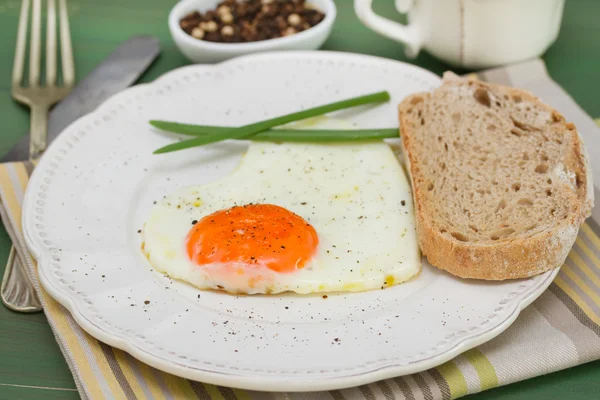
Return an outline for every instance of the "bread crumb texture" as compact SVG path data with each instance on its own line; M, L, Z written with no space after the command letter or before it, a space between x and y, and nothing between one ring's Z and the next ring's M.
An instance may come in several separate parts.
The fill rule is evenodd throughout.
M528 92L504 86L459 78L454 74L446 73L443 85L431 93L422 93L409 96L399 106L402 141L413 186L416 207L419 238L422 249L431 264L462 277L498 280L531 276L559 266L563 263L576 237L580 224L589 216L593 205L592 182L583 145L574 125L565 121L564 117Z

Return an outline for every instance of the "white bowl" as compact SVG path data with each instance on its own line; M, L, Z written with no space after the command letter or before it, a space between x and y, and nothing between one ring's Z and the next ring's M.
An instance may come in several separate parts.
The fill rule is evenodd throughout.
M251 53L281 50L316 50L325 42L331 31L336 15L336 8L333 0L312 0L308 2L325 14L325 18L317 25L306 30L289 36L248 43L218 43L199 40L187 34L179 25L180 20L191 12L197 11L202 12L215 9L220 0L182 0L175 5L169 14L169 27L173 40L182 53L191 61L197 63L211 63L223 61L227 59Z

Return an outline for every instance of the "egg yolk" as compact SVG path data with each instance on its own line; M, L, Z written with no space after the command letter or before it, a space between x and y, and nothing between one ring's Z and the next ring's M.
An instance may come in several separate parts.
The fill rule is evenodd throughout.
M190 259L198 265L217 263L240 263L249 266L263 266L278 272L291 272L303 267L315 252L318 244L318 237L315 229L300 216L279 206L268 204L252 204L244 206L237 206L208 215L194 225L187 236L187 252Z

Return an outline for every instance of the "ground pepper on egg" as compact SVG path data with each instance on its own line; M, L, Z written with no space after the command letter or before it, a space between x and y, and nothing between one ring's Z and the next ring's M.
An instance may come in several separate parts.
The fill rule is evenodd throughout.
M245 1L231 0L226 0L219 3L216 9L207 11L203 13L197 11L189 14L180 20L180 27L188 34L196 39L214 42L230 43L253 42L287 36L306 30L320 23L326 17L323 13L315 9L304 0L249 0Z

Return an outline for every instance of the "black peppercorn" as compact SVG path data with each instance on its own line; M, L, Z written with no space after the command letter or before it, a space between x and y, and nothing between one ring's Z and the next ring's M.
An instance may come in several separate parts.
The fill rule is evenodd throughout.
M252 42L276 38L291 35L310 28L318 24L324 19L325 15L308 4L303 0L224 0L217 5L216 9L201 13L196 11L187 15L180 20L180 27L189 35L199 40L227 43Z

